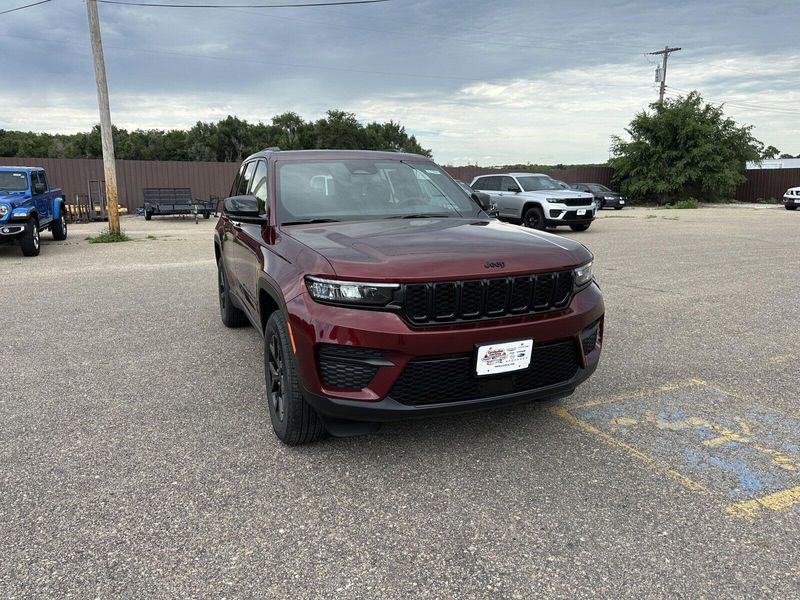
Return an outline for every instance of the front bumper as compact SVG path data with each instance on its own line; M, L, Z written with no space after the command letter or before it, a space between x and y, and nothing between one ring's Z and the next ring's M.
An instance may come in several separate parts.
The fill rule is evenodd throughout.
M546 220L548 225L563 225L589 223L593 221L596 214L597 208L592 206L580 207L557 206L548 208Z
M603 199L598 202L602 202L602 207L607 208L625 208L627 200L623 198L613 198L611 199Z
M535 399L564 397L596 370L601 350L604 307L601 294L594 283L575 295L566 310L553 313L503 319L487 322L429 327L410 327L397 315L392 313L335 307L316 303L304 292L287 305L296 349L297 364L305 399L324 417L349 420L384 421L428 415L459 412ZM468 354L472 356L477 345L487 344L532 337L537 347L570 343L574 344L577 363L567 378L541 386L522 389L503 382L503 376L493 376L498 384L477 386L481 393L462 399L452 396L440 403L436 395L426 397L423 386L418 402L408 402L408 393L401 399L398 383L412 360L460 360ZM320 370L319 353L320 345L380 350L382 355L374 373L362 389L344 389L326 385ZM597 344L588 352L582 350L581 333L599 323ZM463 377L478 378L473 373L460 370L453 377L454 386L463 383Z
M783 202L784 204L793 205L799 205L800 207L800 196L792 196L784 195L783 198Z
M13 240L19 237L24 233L27 226L27 222L15 222L7 220L0 223L0 242Z

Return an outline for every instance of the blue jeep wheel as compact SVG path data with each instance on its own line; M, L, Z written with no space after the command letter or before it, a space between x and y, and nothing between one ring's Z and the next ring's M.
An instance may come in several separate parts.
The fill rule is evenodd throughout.
M25 230L20 238L20 245L24 256L29 257L38 256L40 252L40 235L37 222L34 218L30 218L25 225Z

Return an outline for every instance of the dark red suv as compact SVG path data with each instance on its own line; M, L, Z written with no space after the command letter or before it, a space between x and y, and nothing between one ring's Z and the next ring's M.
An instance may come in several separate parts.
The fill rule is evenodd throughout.
M423 156L389 152L264 150L244 160L215 231L221 318L231 328L250 322L263 333L267 402L276 435L290 445L313 441L327 431L335 435L366 433L383 421L503 405L523 400L564 397L596 370L602 345L604 304L592 274L592 255L584 246L569 239L491 220L480 205L483 199L466 193L437 165Z

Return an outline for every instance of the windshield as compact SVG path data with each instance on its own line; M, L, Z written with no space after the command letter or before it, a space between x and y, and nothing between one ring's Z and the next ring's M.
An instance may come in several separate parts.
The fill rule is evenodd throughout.
M587 187L593 192L599 192L597 193L608 192L613 192L610 189L600 184L589 184Z
M342 221L419 216L446 217L476 216L482 213L477 206L441 168L430 162L406 162L397 160L344 159L340 160L279 161L277 165L277 216L279 224L324 220Z
M2 171L0 174L0 190L11 191L26 191L28 188L28 183L26 174L21 171Z
M556 181L549 177L541 175L543 176L527 176L517 177L517 180L524 191L551 190L558 190L563 189Z

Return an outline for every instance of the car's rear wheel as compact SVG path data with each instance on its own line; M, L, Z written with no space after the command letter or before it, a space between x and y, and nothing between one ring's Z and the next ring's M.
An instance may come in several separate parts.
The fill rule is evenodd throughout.
M535 206L528 209L523 216L523 225L529 228L541 230L545 229L546 224L542 210L538 207Z
M574 231L584 231L588 230L591 224L592 223L587 223L585 224L576 224L570 225L570 228Z
M150 221L152 217L152 212L145 211L144 213L144 217L146 221Z
M51 231L54 239L58 241L66 240L67 236L67 223L63 207L61 207L60 215L57 221L55 221L51 227Z
M313 442L321 438L325 431L322 421L313 408L302 398L295 359L286 318L281 311L275 311L268 319L264 334L264 355L266 394L271 420L275 434L283 443L292 446Z
M23 255L29 257L38 256L40 252L40 234L37 221L33 218L31 218L27 221L24 233L20 238L20 244Z
M248 323L246 315L233 304L231 297L228 281L222 259L218 260L218 290L220 313L221 319L224 325L230 328L242 327Z

